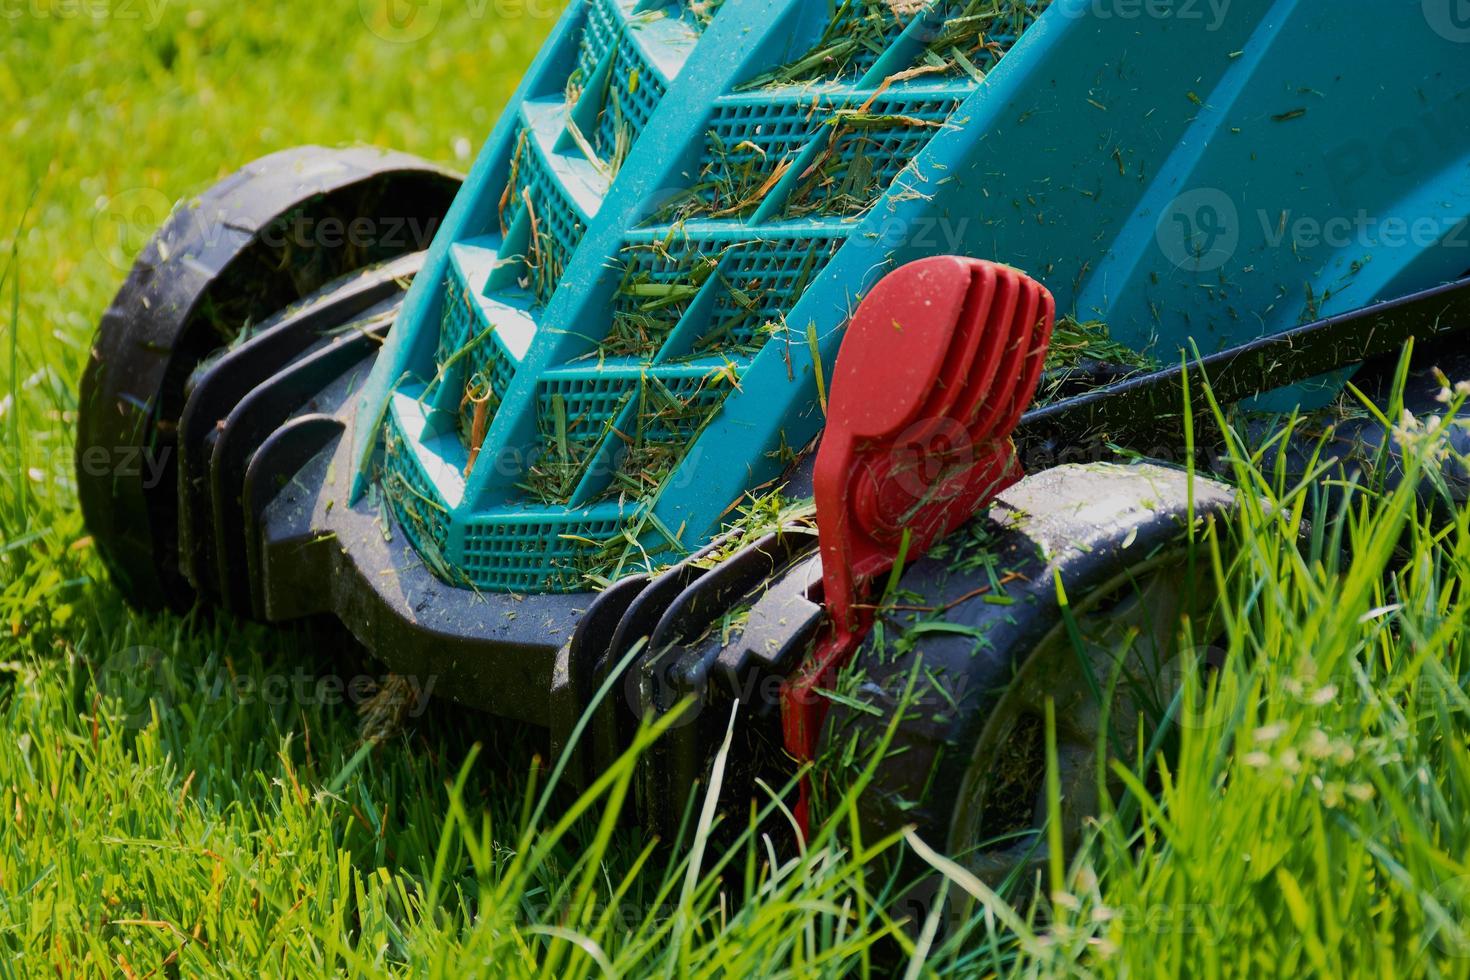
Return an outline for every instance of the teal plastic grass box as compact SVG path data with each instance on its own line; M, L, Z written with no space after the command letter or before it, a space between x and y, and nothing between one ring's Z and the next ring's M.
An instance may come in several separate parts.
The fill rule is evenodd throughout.
M496 592L572 592L674 560L708 542L744 494L773 480L822 428L822 379L863 291L900 263L950 252L1011 263L1046 283L1065 313L1108 320L1115 338L1167 361L1192 342L1207 351L1463 274L1470 256L1447 243L1470 211L1466 144L1436 137L1443 120L1470 112L1470 46L1445 33L1428 46L1420 5L1269 3L1135 5L1111 0L849 0L580 1L570 7L486 144L360 398L356 493L381 492L427 563L447 581ZM1427 245L1352 226L1346 234L1302 235L1303 219L1332 230L1363 212L1377 219L1443 214ZM1416 152L1402 165L1369 135L1405 129ZM1293 403L1332 391L1328 380L1287 394ZM1344 72L1342 66L1372 49L1376 70Z

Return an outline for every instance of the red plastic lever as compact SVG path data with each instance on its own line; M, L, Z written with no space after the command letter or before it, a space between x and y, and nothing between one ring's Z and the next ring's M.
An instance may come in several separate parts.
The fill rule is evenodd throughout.
M986 261L944 256L914 262L886 276L862 302L844 338L832 376L826 431L815 463L814 488L830 628L808 661L782 687L782 717L786 748L798 761L813 761L828 702L818 691L832 686L872 625L872 610L861 604L874 580L893 569L907 529L909 559L919 557L1022 476L1011 437L1039 382L1055 319L1055 302L1047 289L1015 269ZM796 816L806 832L809 793L804 784Z

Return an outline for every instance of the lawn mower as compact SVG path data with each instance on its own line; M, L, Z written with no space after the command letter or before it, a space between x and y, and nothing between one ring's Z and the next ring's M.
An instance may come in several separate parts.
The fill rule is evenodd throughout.
M640 722L681 712L641 765L636 810L646 826L673 833L722 754L720 801L737 810L769 791L807 828L864 754L882 748L862 811L876 834L915 824L923 838L989 877L1043 852L1045 707L1053 705L1068 837L1093 808L1102 719L1164 717L1185 668L1207 661L1211 583L1190 557L1202 521L1231 511L1235 491L1182 465L1185 417L1206 418L1210 398L1257 413L1322 408L1354 377L1365 392L1411 338L1427 409L1439 387L1427 370L1465 368L1459 332L1470 324L1470 34L1444 4L1063 0L573 0L465 179L396 152L299 148L262 159L176 209L145 250L103 320L82 383L77 458L81 507L114 580L135 604L183 609L202 603L276 624L330 614L396 673L436 678L439 693L548 731L571 779L587 783L628 747ZM1353 439L1393 441L1365 418Z

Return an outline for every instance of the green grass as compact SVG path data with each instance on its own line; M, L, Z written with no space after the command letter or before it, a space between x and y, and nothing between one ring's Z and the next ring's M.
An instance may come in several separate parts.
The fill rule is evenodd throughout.
M359 26L353 4L166 5L160 22L19 17L0 30L0 562L0 974L128 976L519 973L688 975L869 974L888 968L977 973L1470 975L1470 659L1470 513L1433 521L1409 492L1355 488L1332 520L1312 520L1311 494L1244 463L1236 477L1267 501L1201 541L1200 568L1225 582L1225 665L1207 692L1186 689L1176 750L1119 762L1114 775L1131 788L1073 853L1002 899L915 840L859 841L851 835L862 779L803 853L781 854L750 832L716 849L708 810L692 812L682 842L655 842L611 823L608 808L630 792L631 754L579 798L531 763L545 749L533 733L439 703L376 751L359 749L354 714L330 679L380 673L353 654L298 636L207 617L141 617L126 609L104 577L76 512L70 460L76 385L94 324L158 213L155 202L197 192L244 160L299 142L375 141L465 166L550 22L472 17L473 6L446 2L438 30L415 44L389 44ZM944 871L942 888L977 905L947 932L898 927L877 867L910 848Z

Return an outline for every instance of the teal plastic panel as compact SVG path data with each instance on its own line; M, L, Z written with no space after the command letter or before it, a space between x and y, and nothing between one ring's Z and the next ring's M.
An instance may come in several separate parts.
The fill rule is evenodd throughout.
M785 456L821 431L817 368L831 369L850 313L884 272L925 255L956 253L1008 262L1045 282L1064 311L1109 322L1114 337L1167 361L1196 344L1203 352L1461 276L1470 266L1470 39L1426 17L1420 4L1286 0L1142 4L1103 0L840 0L730 0L722 4L651 0L583 0L573 3L482 152L364 392L357 425L358 493L376 481L430 565L459 584L506 591L574 590L618 548L626 571L670 560L705 544L741 495L779 475ZM1296 405L1332 395L1342 377L1270 395L1269 405Z

